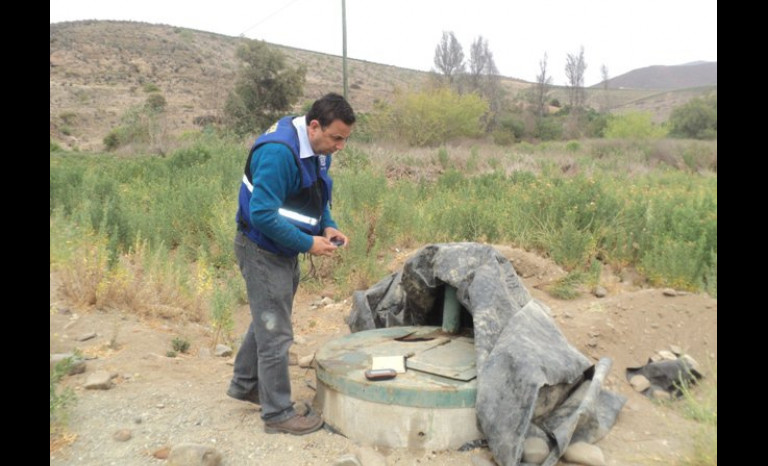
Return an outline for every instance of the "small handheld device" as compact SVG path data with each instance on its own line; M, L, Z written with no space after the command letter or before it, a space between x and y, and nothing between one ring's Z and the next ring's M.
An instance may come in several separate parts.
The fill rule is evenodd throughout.
M338 247L342 247L344 244L343 240L335 238L334 238L330 240L331 243Z
M369 380L385 380L394 378L397 374L396 370L392 369L370 369L365 371L365 377Z

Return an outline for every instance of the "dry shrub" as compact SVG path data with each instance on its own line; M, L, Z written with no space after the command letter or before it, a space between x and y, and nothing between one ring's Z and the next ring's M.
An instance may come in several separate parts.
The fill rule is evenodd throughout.
M147 244L136 246L131 252L121 255L113 266L109 266L107 240L100 235L93 234L86 240L75 246L67 261L57 264L63 295L73 306L83 309L95 307L105 309L119 309L147 317L196 321L202 321L212 286L208 273L198 272L194 278L189 278L190 274L167 257L150 256ZM195 287L195 291L189 290L190 283ZM194 264L199 269L206 264Z
M681 168L681 163L676 153L677 151L676 145L672 142L667 140L663 140L655 143L648 153L647 158L648 162L653 166L662 163L674 168Z
M143 244L134 248L131 253L123 255L100 286L96 304L103 308L117 308L124 309L143 316L150 317L200 322L205 314L206 303L212 289L210 274L202 269L206 267L204 263L196 263L197 272L191 281L188 272L177 266L168 257L150 256L147 245ZM189 292L185 284L191 282L195 285L195 292Z
M70 256L67 262L58 266L61 282L61 290L65 298L71 302L74 307L85 308L95 305L97 301L98 289L107 274L108 264L108 252L105 238L92 234L87 236Z

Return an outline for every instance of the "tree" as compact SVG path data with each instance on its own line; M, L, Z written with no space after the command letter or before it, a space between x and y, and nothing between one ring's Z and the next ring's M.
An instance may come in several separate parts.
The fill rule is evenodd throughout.
M701 139L717 139L717 95L713 94L703 98L695 98L683 105L675 108L670 115L669 121L671 129L669 133L673 136L678 137Z
M498 75L498 70L495 64L492 53L489 48L488 41L479 35L471 45L470 51L469 72L471 81L474 89L479 90L482 86L481 80L485 77L494 77Z
M479 35L473 42L470 49L469 72L469 86L470 90L478 93L482 96L486 98L489 104L489 113L486 119L487 128L492 130L495 125L496 117L501 109L502 97L501 87L499 83L499 73L494 60L493 55L489 48L488 41Z
M585 102L584 75L587 65L584 59L584 48L582 45L578 56L571 54L567 55L566 65L565 69L567 81L569 100L570 106L577 112L583 108Z
M305 81L306 69L302 66L292 69L287 68L283 53L261 41L248 40L237 49L237 57L243 62L234 89L228 96L224 110L226 123L237 133L242 135L259 132L270 125L293 105L303 94L303 88Z
M601 73L603 89L603 106L602 111L607 112L610 107L610 103L608 91L609 83L609 75L607 66L604 63L601 67Z
M548 96L551 87L552 77L547 74L547 67L548 57L545 52L543 59L539 63L540 73L536 75L535 106L538 119L543 118L547 104Z
M453 32L446 32L444 31L440 42L435 49L434 63L437 69L452 83L455 75L464 72L464 55L463 50Z

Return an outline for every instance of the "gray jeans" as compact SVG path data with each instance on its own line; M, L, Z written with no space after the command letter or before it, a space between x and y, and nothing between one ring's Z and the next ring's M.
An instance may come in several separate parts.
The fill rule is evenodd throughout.
M261 418L265 421L280 422L295 415L292 402L289 369L289 349L294 340L291 319L293 299L298 287L300 272L297 257L286 257L273 254L260 248L242 233L238 231L235 236L234 243L235 254L246 285L252 320L234 361L234 372L230 389L244 396L257 389L261 405Z

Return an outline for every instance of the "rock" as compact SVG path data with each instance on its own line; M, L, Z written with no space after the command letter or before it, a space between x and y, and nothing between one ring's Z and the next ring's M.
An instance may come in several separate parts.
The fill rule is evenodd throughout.
M596 286L593 291L593 295L599 298L604 298L607 294L607 289L602 286Z
M662 359L663 360L676 360L677 356L672 352L667 350L662 350L658 352L658 354Z
M289 366L294 366L298 364L298 357L297 353L293 350L289 350Z
M171 449L168 455L167 462L168 466L217 466L221 464L222 458L220 453L213 448L203 445L187 443L183 443L175 446Z
M76 338L77 341L86 341L90 339L94 338L97 336L96 332L89 332L84 334L83 334Z
M308 368L312 367L312 362L314 361L315 355L314 353L309 355L302 357L298 359L298 363L299 367L304 368Z
M683 354L680 358L681 359L688 365L688 367L699 372L699 365L698 363L694 358L687 354Z
M218 357L228 357L232 355L233 353L232 348L226 345L221 344L217 344L214 350L214 355Z
M537 437L529 437L524 441L523 448L523 461L527 463L540 464L546 459L550 452L550 449L546 441Z
M377 451L372 448L367 446L363 446L358 449L356 455L362 465L367 466L387 466L386 457Z
M297 345L305 345L307 342L306 338L304 336L300 335L296 335L294 338L294 343Z
M682 355L683 353L680 347L676 345L670 345L670 347L669 348L671 352L678 356Z
M662 291L662 292L664 296L673 297L677 296L678 294L676 290L669 288L667 288Z
M71 358L70 367L67 375L73 375L85 372L86 368L84 359L75 355L74 353L57 353L50 356L50 371L53 371L54 367L59 363L67 359L67 358Z
M495 466L496 464L497 463L491 461L484 457L477 454L473 454L470 458L471 464L474 466Z
M90 374L87 379L84 385L84 388L89 389L102 389L104 390L112 388L113 384L111 380L112 378L110 373L106 371L100 370Z
M347 454L338 458L334 461L333 466L363 466L358 459L354 454Z
M576 442L568 446L563 456L563 459L568 462L577 463L587 466L605 466L606 464L602 450L597 446L584 442Z
M132 431L128 429L120 429L113 434L113 438L117 441L121 441L122 442L130 440L132 437Z
M331 298L327 297L323 297L320 301L320 305L323 306L327 306L334 303L334 302Z
M670 393L662 389L654 389L651 393L651 398L662 401L669 400L672 398Z
M646 390L646 389L650 387L650 382L645 376L641 375L635 375L630 378L630 383L633 388L638 392L642 392Z
M168 446L164 446L157 450L152 453L152 456L158 459L163 459L163 460L168 458L171 448Z

